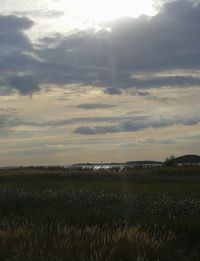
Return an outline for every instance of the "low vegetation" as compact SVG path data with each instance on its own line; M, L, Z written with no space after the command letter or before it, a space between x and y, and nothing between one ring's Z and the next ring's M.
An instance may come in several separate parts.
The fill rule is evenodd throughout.
M115 170L111 171L89 171L67 170L63 168L24 168L4 170L0 170L0 260L114 260L199 260L200 254L200 167L196 166L186 167L162 167L130 169L126 169L119 173Z

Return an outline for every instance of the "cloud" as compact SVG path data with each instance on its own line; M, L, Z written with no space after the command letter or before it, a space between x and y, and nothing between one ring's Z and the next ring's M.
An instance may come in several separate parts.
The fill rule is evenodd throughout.
M11 15L5 16L0 15L0 44L1 48L0 52L0 56L4 56L5 54L9 54L14 51L19 51L19 50L23 51L32 49L32 45L31 45L30 41L23 31L30 29L33 25L33 22L29 19L25 17L19 17Z
M166 77L161 76L149 77L145 79L141 78L133 78L135 77L128 78L122 83L121 84L122 79L118 81L115 85L116 86L112 88L108 87L111 86L112 82L108 81L107 82L105 77L103 81L101 85L108 86L106 87L104 92L107 94L114 95L120 95L124 92L122 91L130 88L139 89L159 88L166 87L187 88L187 87L198 86L200 85L200 77L192 76L176 75L178 76L164 76ZM144 93L146 92L142 92L140 94Z
M33 65L36 63L35 59L27 54L33 52L33 48L32 44L29 39L24 33L24 31L29 29L33 26L33 22L29 19L25 17L18 17L13 15L3 16L0 15L0 58L1 56L0 65L1 80L0 87L0 94L6 94L12 93L12 89L17 90L24 95L33 93L34 91L38 91L39 89L37 82L33 78L33 77L26 74L31 74L27 71L33 71L37 68ZM22 74L25 76L16 76ZM26 54L23 52L28 52Z
M70 126L75 124L75 125L83 123L112 123L116 123L127 120L138 121L142 121L148 118L146 117L148 116L136 116L126 117L122 116L100 117L84 117L80 118L78 117L76 118L62 119L54 121L38 122L33 121L29 120L24 120L24 119L17 116L15 112L11 111L5 112L7 111L2 110L0 116L0 128L7 128L11 129L14 127L24 126L31 127L44 127L55 128L63 126Z
M176 0L165 4L158 14L153 17L142 16L138 18L133 18L121 19L106 25L111 28L109 31L103 29L97 32L90 30L67 36L51 38L41 40L41 48L38 52L38 55L45 60L43 72L50 74L48 79L39 75L44 81L48 81L59 84L66 83L80 83L86 85L100 86L105 89L105 93L110 94L120 95L125 88L147 88L169 86L182 86L180 87L197 86L200 84L200 77L178 75L162 77L132 78L131 74L135 72L156 72L168 70L180 70L195 69L199 68L200 52L199 48L200 42L199 29L198 25L200 22L200 3L194 4L194 1ZM54 48L48 48L49 40L54 43Z
M21 11L13 12L14 15L18 15L29 16L40 17L45 18L43 17L50 18L56 18L60 17L64 15L64 12L59 10L50 10L46 11L48 10L36 9L38 10L26 11Z
M121 115L123 116L113 116L95 117L86 117L78 118L80 117L68 119L63 119L55 121L51 121L44 123L41 124L45 126L50 126L54 127L68 125L84 123L97 123L101 122L106 123L116 123L127 120L128 121L130 120L135 121L145 121L148 117L147 115L143 116L138 115L140 116L135 115L135 116L128 117Z
M36 76L31 75L27 75L25 76L20 76L12 77L10 82L10 86L17 90L22 94L24 95L31 94L35 92L40 90L38 81L37 80Z
M167 103L172 101L176 101L177 99L172 97L166 96L161 96L155 95L147 91L136 91L138 92L134 92L133 94L144 98L148 100L156 101L164 103Z
M105 126L85 127L80 127L75 130L75 133L78 134L90 135L103 134L110 133L129 132L134 132L148 128L160 128L169 126L174 125L173 121L172 121L168 119L160 119L162 120L146 121L125 121L122 123L114 125L109 126Z
M104 90L105 95L106 94L113 95L121 95L122 94L122 90L115 88L108 88Z
M104 124L92 127L84 126L80 126L74 130L75 133L86 134L99 134L121 132L133 132L148 128L159 128L177 125L192 126L198 124L200 121L200 117L190 114L190 117L185 112L184 116L181 114L175 113L168 117L151 115L145 114L147 115L121 116L89 117L62 119L54 121L40 122L28 121L18 117L12 113L12 114L6 113L8 114L3 113L0 117L1 121L1 127L25 126L42 127L48 127L55 128L63 126L70 126L75 125L75 126L79 125L83 123L92 124L99 123Z
M8 113L2 114L1 112L0 117L0 132L7 130L5 131L7 131L12 129L13 127L23 124L23 120L22 120L15 115L9 114Z
M138 143L151 144L158 144L165 145L172 144L176 144L176 141L171 139L164 139L166 138L162 139L148 138L146 139L138 140Z
M13 49L19 49L23 50L30 49L31 47L31 45L27 37L21 33L12 32L14 33L10 34L12 33L1 33L0 36L0 46L5 46L6 48L11 47L13 47Z
M83 103L85 104L80 104L76 107L78 108L90 110L97 109L104 109L116 107L116 105L110 104L93 103Z
M2 78L0 81L0 94L2 95L6 95L11 94L16 90L23 95L29 95L40 90L39 87L39 81L40 81L36 76L35 78L34 73L37 74L37 67L39 64L38 60L30 55L14 51L9 54L2 56L0 62L0 71Z
M169 76L163 77L159 76L161 77L153 77L148 79L142 80L144 79L132 79L132 85L135 87L141 87L143 88L148 87L152 87L157 88L155 87L172 86L182 86L180 87L189 86L196 86L200 85L200 77L186 76Z
M190 126L198 124L200 122L200 118L198 117L184 118L177 118L173 117L175 118L169 118L151 119L140 121L142 120L128 121L126 120L121 123L110 125L95 126L93 127L83 126L79 127L74 130L74 133L84 135L91 135L106 134L110 133L129 132L134 132L142 130L149 128L154 128L154 129L172 126L177 125L181 125Z
M19 32L29 29L33 26L33 21L25 17L19 17L12 15L4 16L0 15L0 32L8 33Z
M159 88L167 86L183 88L200 85L200 77L190 75L152 76L151 73L164 71L200 69L200 37L199 32L200 14L200 3L195 1L179 0L167 2L161 9L158 14L153 17L142 16L138 18L124 18L106 25L105 26L111 30L103 29L97 31L93 30L89 30L68 35L55 34L51 36L41 39L40 44L35 47L23 32L33 27L33 22L29 19L24 17L10 16L0 16L0 45L4 47L0 51L1 60L0 65L0 71L4 73L3 85L8 87L8 92L10 92L10 87L18 90L24 95L31 94L40 90L39 86L52 84L61 85L74 83L88 86L97 86L102 88L106 94L115 95L121 95L124 90L132 88L144 89L151 88ZM134 73L148 74L147 77L133 77ZM16 80L19 74L25 75L24 79ZM37 81L34 82L32 77L26 75L37 75Z

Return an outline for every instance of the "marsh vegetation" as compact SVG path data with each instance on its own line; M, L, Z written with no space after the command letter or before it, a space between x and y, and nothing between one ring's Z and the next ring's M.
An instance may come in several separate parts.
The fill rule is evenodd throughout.
M200 254L200 167L174 167L173 168L161 167L146 169L141 168L124 170L120 173L116 171L88 171L70 170L62 168L21 168L0 171L0 260L129 260L199 260Z

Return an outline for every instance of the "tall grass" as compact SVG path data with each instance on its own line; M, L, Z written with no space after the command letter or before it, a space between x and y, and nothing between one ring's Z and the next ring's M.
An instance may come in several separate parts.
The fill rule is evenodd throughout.
M164 251L169 258L170 254L167 251L169 247L173 245L177 238L175 234L169 230L163 233L157 228L152 232L148 230L144 230L137 226L136 227L127 225L113 224L113 226L105 225L103 227L95 226L87 226L83 227L63 225L59 224L51 223L46 224L39 221L37 223L27 220L19 222L14 219L10 222L5 221L1 223L0 234L0 246L2 250L0 254L1 260L145 260L148 258L158 258L162 256Z
M200 179L195 170L192 175L181 174L189 171L181 168L179 173L174 176L160 173L161 168L127 170L123 173L113 172L78 172L57 168L52 169L32 168L25 168L14 170L0 170L0 260L5 261L32 260L36 261L41 260L96 260L101 261L138 260L200 260Z

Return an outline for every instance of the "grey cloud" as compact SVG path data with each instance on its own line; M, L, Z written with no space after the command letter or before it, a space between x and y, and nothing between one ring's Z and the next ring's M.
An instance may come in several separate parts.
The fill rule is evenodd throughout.
M6 95L14 93L12 92L17 90L22 94L24 95L28 94L27 95L31 94L36 91L39 91L39 81L32 75L29 73L34 70L32 69L34 68L36 69L39 63L38 61L29 55L22 54L20 53L15 52L2 57L1 56L0 65L0 72L2 76L2 80L0 80L0 94L2 95ZM19 75L24 75L22 76L17 76Z
M29 40L28 39L24 34L17 32L13 32L11 33L0 33L0 46L6 46L6 48L11 47L13 47L13 50L19 49L24 51L30 49L31 49L31 45Z
M118 122L131 120L134 121L145 121L147 118L147 116L136 116L126 117L122 116L110 117L85 117L79 118L63 119L55 121L39 122L34 122L30 120L24 120L18 117L13 112L11 113L5 113L1 115L0 116L0 127L3 128L11 128L17 126L24 126L43 127L47 127L56 128L62 126L64 126L81 123L100 123L98 122L109 123L113 124L116 123L117 125Z
M111 86L112 82L108 81L107 82L105 77L101 85L109 86L103 91L107 94L114 95L120 95L124 92L122 91L124 90L132 88L139 89L160 88L169 86L170 87L187 88L185 87L199 86L200 84L200 77L188 76L183 76L178 75L180 76L167 76L163 77L163 76L150 77L145 79L141 78L136 78L130 77L132 78L126 78L123 83L121 83L122 79L118 81L115 85L116 86L112 88L108 87ZM140 96L151 96L146 94L148 94L148 92L144 92L144 91L142 92L138 92L139 97Z
M31 75L26 75L28 76L18 76L11 78L10 85L12 87L17 90L22 94L24 95L31 94L35 92L40 90L38 81L37 80L35 76Z
M23 31L29 29L33 26L33 22L29 19L24 17L19 17L12 15L7 16L0 16L0 44L1 48L0 53L1 60L0 61L0 72L2 77L1 81L0 92L2 94L8 94L12 93L12 90L17 90L24 95L31 94L36 91L39 91L39 83L33 75L36 73L36 69L38 64L37 60L30 55L23 53L26 52L33 52L33 47L30 41ZM20 74L25 76L16 76Z
M0 15L0 44L1 48L0 52L0 56L10 55L13 51L25 51L30 50L32 49L32 45L30 41L23 31L29 29L33 26L33 22L29 19L24 17L19 17L11 15L5 16ZM9 47L10 49L7 48ZM1 49L4 48L6 49Z
M43 129L63 127L70 126L74 124L76 125L82 123L98 123L98 122L111 124L114 125L114 123L116 127L113 131L113 126L109 127L107 127L107 131L112 132L120 132L121 130L118 123L121 122L130 120L135 121L144 121L148 117L144 116L137 116L125 117L121 116L115 117L90 117L76 118L66 119L54 121L40 122L36 122L29 120L25 120L22 118L18 116L19 115L12 110L7 111L3 110L2 110L0 116L0 136L6 136L12 134L16 127L30 127ZM77 129L76 133L78 133L78 129L83 134L87 134L91 135L96 134L96 132L104 133L105 132L104 125L103 127L99 126L101 127L97 127L95 131L92 129L85 127L81 127ZM19 132L18 136L19 134L24 132L20 131Z
M113 95L121 95L122 94L122 90L115 88L108 88L104 90L105 95L106 94Z
M78 108L90 110L97 109L104 109L116 107L116 105L111 104L91 103L83 103L85 104L80 104L76 107Z
M29 29L33 26L33 21L25 17L19 17L12 15L4 16L0 15L0 32L9 33L17 32Z
M155 77L143 80L144 79L133 79L132 82L133 86L138 87L155 87L172 86L182 86L180 87L187 86L191 86L200 85L200 79L199 77L187 76L168 76L164 77Z
M137 120L139 121L125 121L121 123L113 125L106 125L90 127L84 126L79 127L74 130L74 133L78 134L87 135L91 135L106 134L110 133L127 132L134 132L149 128L156 128L154 129L178 125L195 125L200 122L200 118L198 117L190 118L166 118L154 119L143 121Z
M10 115L8 114L1 114L0 117L0 133L3 130L10 129L16 126L23 124L23 120L22 120L16 116L11 114Z
M136 94L137 95L141 97L143 97L148 100L159 101L157 102L167 103L172 101L176 101L177 99L172 97L164 96L164 97L162 96L154 95L151 93L147 91L137 91L139 92L135 92L134 95Z
M86 123L96 123L100 122L107 123L116 123L122 121L130 121L128 120L137 121L144 121L149 117L146 115L142 116L138 116L137 115L129 117L119 116L96 117L87 117L66 119L54 121L51 121L46 123L42 123L42 125L55 127L57 126L61 126L69 124Z
M15 52L9 55L3 56L0 65L0 70L4 70L4 73L11 74L15 74L16 72L25 73L33 71L31 72L37 72L37 68L40 67L41 63L37 59L32 57L31 55Z
M126 123L107 126L105 125L92 127L82 126L75 129L74 132L76 134L87 135L91 135L106 134L110 133L129 132L134 132L139 130L144 129L148 127L148 125L144 123L135 123L135 124L131 122L124 122Z
M30 92L33 93L33 81L29 78L25 76L24 81L22 78L16 79L18 78L14 76L19 73L26 74L27 69L32 70L34 69L31 62L33 59L29 58L28 60L28 55L22 54L22 52L30 52L34 50L30 41L23 31L28 29L32 27L33 23L30 19L23 17L19 17L11 15L7 16L0 16L0 58L1 56L0 65L0 71L2 79L1 78L0 93L2 94L6 94L12 93L12 89L18 89L21 93L26 94L24 93L29 93L28 89L30 86ZM25 81L28 87L25 91ZM38 92L38 87L34 89Z
M54 49L57 46L60 41L62 41L63 37L62 34L56 33L52 34L52 35L41 38L39 40L38 46L42 48L43 48L44 45L48 46L48 47L52 45L53 45ZM45 52L44 49L43 52Z
M120 20L111 24L107 25L111 28L111 32L104 30L97 32L90 31L78 33L68 37L58 38L58 45L52 49L44 48L39 51L39 55L45 59L48 67L49 63L59 64L61 68L56 70L56 72L61 69L61 76L60 81L73 82L77 82L105 87L105 93L112 94L121 94L121 90L132 87L143 88L168 86L184 86L199 85L200 81L198 77L180 76L157 77L146 79L135 79L130 77L132 72L143 72L179 69L195 69L199 68L200 53L199 49L200 41L199 31L200 15L200 3L195 5L192 1L181 0L168 3L163 7L157 15L151 18L145 16L135 19L129 18ZM66 74L62 75L64 69Z
M199 48L200 44L199 26L200 20L200 2L194 5L194 1L178 0L165 4L157 15L151 18L143 16L136 19L130 18L120 20L107 25L111 28L111 32L103 29L97 32L90 30L83 32L76 33L70 36L56 35L42 39L40 44L37 49L34 49L29 39L24 35L23 30L29 29L34 23L27 18L12 16L0 16L0 20L4 26L0 25L0 45L6 46L0 54L2 57L0 64L0 71L4 73L4 86L8 86L8 92L10 92L9 82L13 83L10 85L13 89L17 89L23 94L29 94L40 90L39 86L43 84L55 84L60 85L74 83L85 85L96 86L102 87L106 94L115 95L121 95L124 89L135 88L141 89L148 88L159 88L165 86L179 86L181 87L200 86L200 77L184 76L148 77L147 79L130 77L135 72L152 72L165 70L184 69L196 69L200 68L200 52ZM16 79L20 72L26 75L37 75L37 82L30 77ZM24 51L32 52L35 57L39 57L38 60L30 56L24 54ZM7 46L10 46L10 50L6 52Z
M94 135L111 133L130 132L135 132L149 128L161 128L173 126L178 125L188 126L192 126L200 123L200 118L199 116L175 115L168 117L157 117L148 115L142 116L133 116L125 117L121 116L115 117L89 117L65 119L56 121L40 122L36 122L24 120L20 118L13 114L11 115L3 113L5 114L0 115L0 127L1 131L10 130L15 127L20 126L25 126L55 128L75 124L75 125L83 123L103 123L103 125L89 126L80 126L76 128L73 132L76 134L87 135ZM147 141L150 142L150 140Z
M160 144L165 145L172 144L176 144L176 141L171 139L165 139L164 137L164 139L148 138L143 140L138 140L138 143L151 144Z
M64 15L64 12L63 11L55 10L50 10L46 11L41 9L37 9L39 10L29 11L13 12L14 15L26 16L43 17L52 18L56 18Z
M7 58L7 59L3 65L0 65L0 69L6 70L9 66L11 70L26 71L32 71L37 77L39 83L49 84L82 83L95 86L99 85L103 87L105 94L114 95L122 95L122 89L133 88L143 89L146 88L157 88L165 86L179 86L183 87L192 86L198 86L200 83L200 78L196 77L188 76L176 76L160 77L156 77L149 79L139 79L133 78L129 79L125 78L120 79L116 82L115 87L109 87L113 85L113 84L110 80L103 76L103 72L100 72L102 79L98 81L98 74L92 79L89 73L87 68L83 68L75 67L71 65L56 64L44 62L40 62L32 57L26 55L20 54L16 54ZM94 68L90 70L96 71L96 69ZM39 90L37 87L35 91ZM124 81L122 84L122 79ZM30 85L32 84L30 81Z
M136 95L144 97L149 97L151 94L149 92L145 91L140 91L136 93L138 94Z
M75 129L74 133L78 134L87 135L92 135L101 134L112 133L121 132L122 130L120 126L116 125L112 126L97 126L92 128L90 127L84 127L86 126L79 127Z

